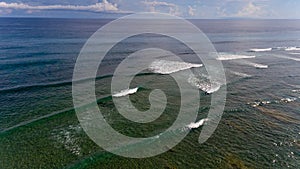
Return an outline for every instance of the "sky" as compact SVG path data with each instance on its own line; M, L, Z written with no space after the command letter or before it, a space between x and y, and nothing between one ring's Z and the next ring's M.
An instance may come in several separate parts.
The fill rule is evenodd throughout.
M73 18L113 18L132 13L145 12L157 12L166 13L184 18L197 19L209 19L232 18L247 18L270 19L300 19L300 0L0 0L0 17L50 17Z

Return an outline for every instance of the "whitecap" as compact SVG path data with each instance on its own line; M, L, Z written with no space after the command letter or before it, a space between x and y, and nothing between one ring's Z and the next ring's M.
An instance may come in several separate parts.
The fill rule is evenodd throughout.
M265 105L273 103L270 101L256 101L254 102L249 102L246 104L253 106L251 107L256 107Z
M296 93L300 92L300 89L296 89L292 90L292 92Z
M149 70L155 73L165 74L169 74L184 70L197 67L201 67L204 65L200 64L196 64L184 62L175 61L161 60L155 60L154 63L153 61L149 67Z
M253 66L260 69L267 69L268 67L268 65L259 64L255 63Z
M112 95L114 97L121 97L132 94L136 93L138 91L138 87L131 89L126 89L121 91L117 93Z
M293 102L297 100L297 98L283 98L279 101L287 103Z
M204 125L205 122L209 120L206 118L204 119L202 119L197 122L193 122L185 126L188 127L186 128L193 129L198 128L203 125Z
M243 62L244 64L252 66L259 69L267 69L268 67L268 65L261 64L257 63L250 62L246 61L248 62Z
M197 78L193 75L189 77L188 82L192 85L209 94L213 93L219 90L221 86L219 83L215 82L210 82L208 78L203 76L202 75L202 79Z
M287 51L299 51L300 49L300 47L288 47L284 49Z
M254 58L257 56L251 55L244 55L232 54L220 53L217 59L217 60L221 60L221 61L225 60L229 60L242 59Z
M261 52L270 51L273 49L271 48L254 48L249 50L252 52Z
M293 102L297 100L297 98L291 97L293 98L288 98L289 97L285 98L282 98L278 100L268 101L269 100L263 101L248 102L247 104L252 106L253 107L263 106L268 104L275 103L288 103Z

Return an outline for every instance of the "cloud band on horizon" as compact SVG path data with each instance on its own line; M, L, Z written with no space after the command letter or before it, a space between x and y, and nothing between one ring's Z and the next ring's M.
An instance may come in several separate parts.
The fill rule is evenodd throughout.
M42 5L34 6L23 3L12 3L0 2L0 8L8 9L21 10L63 10L82 11L101 12L123 13L127 13L124 11L119 10L117 5L109 2L107 0L103 0L101 3L97 3L90 5L82 6L84 5Z

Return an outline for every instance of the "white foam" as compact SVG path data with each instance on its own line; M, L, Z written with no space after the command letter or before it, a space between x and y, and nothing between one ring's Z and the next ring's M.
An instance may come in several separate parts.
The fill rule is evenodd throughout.
M300 92L300 89L296 89L292 90L292 92L296 93Z
M297 98L283 98L279 101L287 103L293 102L297 100Z
M266 105L271 103L271 101L256 101L254 102L250 102L246 104L253 106L251 107L256 107Z
M300 49L300 47L288 47L284 49L287 51L299 51Z
M288 48L289 47L285 47L281 46L282 47L277 47L273 48L276 49L280 50Z
M210 83L208 78L207 80L206 78L206 82L205 80L201 80L197 78L194 76L190 76L188 80L189 83L194 86L209 94L213 93L219 90L221 86L219 83L215 82Z
M253 66L260 69L267 69L268 67L268 65L259 64L255 63Z
M254 67L260 69L267 69L268 67L268 65L261 64L250 62L245 62L246 64Z
M72 153L76 155L80 155L81 153L81 149L80 145L79 145L76 137L76 133L81 132L82 128L81 129L80 125L74 126L75 125L70 125L69 127L64 129L58 130L53 131L53 137L58 143L63 145L65 149L66 149Z
M298 99L294 97L290 98L286 97L288 98L282 98L278 100L268 101L270 100L262 101L248 102L247 104L252 106L253 107L263 106L268 104L275 103L288 103L293 102L297 100Z
M165 74L169 74L184 70L197 67L201 67L204 65L200 64L196 64L184 62L175 61L161 60L155 60L154 63L153 61L149 67L149 70L155 73Z
M220 53L218 58L217 59L217 60L221 60L221 61L225 60L229 60L242 59L254 58L257 56L244 55L232 54Z
M203 125L204 125L205 122L209 120L206 118L204 119L202 119L197 122L193 122L187 125L186 127L190 129L193 129L198 128Z
M270 51L273 49L271 48L252 48L254 49L250 49L250 51L255 52L261 52Z
M118 93L111 95L114 97L121 97L132 94L136 93L138 89L138 87L131 89L127 89L123 90Z

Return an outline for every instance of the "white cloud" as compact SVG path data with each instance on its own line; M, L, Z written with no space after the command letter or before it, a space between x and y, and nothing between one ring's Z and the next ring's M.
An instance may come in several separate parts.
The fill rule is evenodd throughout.
M262 7L256 5L252 2L250 2L240 10L238 12L236 15L236 16L241 17L258 17L263 15L264 13L263 9L262 8Z
M113 4L107 1L108 0L104 0L100 3L98 3L91 5L84 6L78 5L45 5L33 6L23 3L12 3L0 2L0 8L5 9L14 9L18 10L18 9L31 11L38 10L66 10L83 11L102 12L121 12L118 8L116 4Z
M150 12L165 12L164 9L158 9L161 8L165 8L167 9L167 13L172 14L170 15L175 15L179 16L180 14L179 7L176 5L172 3L157 1L145 1L141 3L145 4L148 7Z
M188 14L191 16L195 16L195 12L197 10L192 7L193 6L188 6Z

